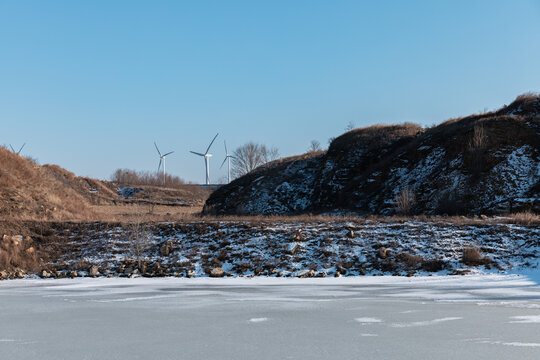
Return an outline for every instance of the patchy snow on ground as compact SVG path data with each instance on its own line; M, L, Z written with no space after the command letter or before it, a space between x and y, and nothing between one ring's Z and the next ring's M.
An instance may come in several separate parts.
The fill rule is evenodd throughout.
M325 223L266 223L228 222L176 224L163 224L147 228L147 242L135 246L131 231L117 226L111 228L101 225L59 233L59 246L65 250L65 256L49 266L58 271L77 270L83 275L91 265L98 266L101 275L132 275L135 269L150 276L209 276L211 269L219 267L231 276L314 277L372 275L411 275L491 272L528 271L537 266L540 247L540 227L495 223L461 224L438 222L407 221L402 223L382 223L368 221L364 223L341 222ZM478 247L483 257L481 266L469 266L462 262L462 250L469 247Z

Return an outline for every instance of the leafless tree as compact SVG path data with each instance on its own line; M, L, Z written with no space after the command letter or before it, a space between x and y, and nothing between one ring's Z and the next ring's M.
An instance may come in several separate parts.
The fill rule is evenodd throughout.
M352 121L350 121L347 125L345 129L346 131L350 131L356 128L356 126L354 122Z
M261 144L257 144L253 142L249 142L239 147L234 151L232 161L232 173L235 178L242 176L250 172L256 168L279 157L279 152L277 148L269 148Z
M322 150L322 148L320 142L316 140L312 140L309 147L308 152L317 152Z
M145 253L152 240L152 234L148 229L146 223L146 215L138 206L137 212L132 221L129 225L130 233L129 239L130 241L130 248L133 256L135 256L139 270L144 273L143 261Z

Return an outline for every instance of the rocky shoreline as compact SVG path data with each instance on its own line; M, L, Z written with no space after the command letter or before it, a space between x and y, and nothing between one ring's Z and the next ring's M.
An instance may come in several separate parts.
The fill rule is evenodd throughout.
M40 243L28 238L16 237L14 248L19 248L19 252L37 260L36 252L49 254L48 260L30 270L15 267L0 272L0 280L36 276L44 278L107 277L216 277L233 276L305 277L370 276L384 275L407 276L436 274L445 275L460 275L472 272L488 272L503 273L519 267L533 267L537 265L540 248L540 227L511 224L462 224L413 221L390 223L373 222L357 223L350 222L314 223L261 222L257 223L227 221L219 222L201 222L187 223L149 224L136 229L125 226L98 223L57 225L48 243ZM4 237L3 246L10 242L14 244L13 237Z

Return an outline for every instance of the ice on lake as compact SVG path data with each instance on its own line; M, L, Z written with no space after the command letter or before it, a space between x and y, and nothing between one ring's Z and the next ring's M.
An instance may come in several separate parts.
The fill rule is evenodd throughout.
M28 280L0 281L0 359L273 359L435 359L511 359L540 359L540 286L523 276L475 275L447 277L360 277L317 279L233 278L212 279L208 278L186 279L168 278Z

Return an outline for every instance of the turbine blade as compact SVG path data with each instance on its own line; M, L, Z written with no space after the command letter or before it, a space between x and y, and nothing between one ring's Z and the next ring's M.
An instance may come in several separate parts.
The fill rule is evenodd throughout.
M213 143L219 134L218 132L211 142L206 151L205 154L208 154L208 152L210 149Z
M154 142L155 147L157 151L161 158L161 156L162 156L157 146L156 142Z
M160 169L162 164L162 159L161 157L159 163L157 171L158 173Z
M192 151L189 151L192 153L197 155L205 157L204 156L206 155L204 154Z
M226 151L226 155L228 155L228 149L227 151L226 141L224 140L225 149Z
M11 148L12 152L16 152L15 151L11 144L9 144L10 148Z
M164 157L173 153L175 152L173 151L170 152L163 155L163 157Z
M227 161L227 157L226 156L220 167L220 170L226 162Z
M17 154L21 154L20 153L26 144L27 143L23 143L23 144L17 153Z

